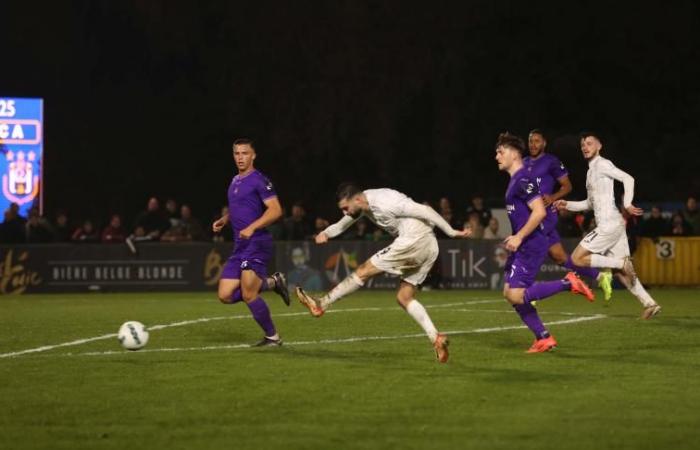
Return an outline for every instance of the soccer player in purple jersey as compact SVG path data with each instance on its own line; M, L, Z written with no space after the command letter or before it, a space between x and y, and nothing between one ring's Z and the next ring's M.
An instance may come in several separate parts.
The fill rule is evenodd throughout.
M567 273L563 280L534 283L535 278L548 251L548 242L542 228L542 221L547 217L544 202L537 188L536 181L532 179L523 164L522 156L525 151L524 141L520 137L507 133L501 133L496 144L496 159L500 170L508 172L510 176L510 181L505 195L506 207L513 233L504 240L505 248L511 252L505 265L505 281L503 294L535 336L535 341L527 352L532 353L546 352L555 348L557 344L542 322L532 302L544 299L560 292L569 290L574 293L584 295L589 301L593 301L593 294L588 286L572 272Z
M224 266L218 287L218 296L221 302L229 304L244 301L250 310L254 318L264 332L264 337L255 346L280 346L282 342L272 320L268 306L258 294L264 290L271 289L281 296L285 303L289 306L289 297L285 278L283 274L276 272L271 277L267 277L267 265L273 253L272 235L264 228L282 217L282 209L272 184L262 173L255 169L253 164L256 157L253 141L249 139L237 139L233 144L233 158L238 170L228 189L229 214L222 217L212 224L212 230L217 234L230 221L234 236L234 251Z
M572 188L565 165L555 156L545 152L547 142L542 131L535 129L529 132L528 141L528 148L530 156L523 158L523 164L527 168L530 178L535 180L541 194L547 214L542 222L543 230L549 245L548 255L558 264L587 277L597 280L599 287L603 290L605 301L609 300L612 294L612 274L608 271L600 271L595 268L578 266L574 265L571 258L565 251L556 228L558 215L554 202L563 198L571 192ZM558 183L559 189L554 191Z

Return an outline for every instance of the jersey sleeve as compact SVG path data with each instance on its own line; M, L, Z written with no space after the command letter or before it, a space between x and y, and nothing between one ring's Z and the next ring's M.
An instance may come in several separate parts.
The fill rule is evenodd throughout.
M448 236L455 237L457 233L448 222L433 209L431 207L417 203L409 198L407 198L395 205L395 213L397 217L410 217L423 220L428 222L434 226L436 226Z
M267 177L261 176L255 186L256 191L262 200L264 201L270 198L278 196L272 183Z
M618 181L622 182L624 186L623 205L625 208L629 207L632 203L634 195L634 191L635 181L633 177L616 167L612 162L609 160L600 165L600 173Z
M549 171L550 175L555 179L558 180L566 176L568 176L568 172L564 164L557 158L553 157L550 162Z
M527 178L521 178L518 183L518 189L516 192L517 197L529 204L534 200L541 197L541 195L536 183Z
M339 221L335 223L330 225L325 229L323 231L329 238L333 238L338 236L348 229L349 227L359 219L360 217L354 218L345 214Z

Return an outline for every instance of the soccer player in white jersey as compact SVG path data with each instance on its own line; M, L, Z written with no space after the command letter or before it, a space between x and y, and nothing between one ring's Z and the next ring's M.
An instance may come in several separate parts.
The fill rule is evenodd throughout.
M643 210L632 204L634 193L634 178L618 168L609 160L601 156L602 142L599 136L591 132L586 132L581 134L581 148L584 158L588 160L589 168L586 181L587 199L582 201L572 201L558 200L555 204L558 208L576 212L593 209L597 227L584 237L571 255L574 265L582 266L613 269L620 281L636 296L643 306L642 319L650 319L660 312L661 308L644 288L637 278L631 261L624 220L615 204L614 191L614 180L623 182L624 188L623 206L630 215L639 216L643 214Z
M401 276L401 281L397 293L398 304L423 328L434 347L438 361L443 363L448 361L448 340L446 335L439 333L425 309L415 298L417 288L425 279L438 256L439 250L433 227L437 226L448 236L455 238L466 238L471 234L471 230L455 230L431 207L419 204L400 192L390 189L371 189L363 191L353 184L345 183L340 186L337 193L338 205L345 215L339 221L329 226L315 237L316 244L322 244L341 234L363 215L396 238L393 242L366 261L328 293L318 298L311 297L300 287L296 287L296 294L302 304L308 308L314 317L319 317L336 301L359 289L372 277L384 272Z

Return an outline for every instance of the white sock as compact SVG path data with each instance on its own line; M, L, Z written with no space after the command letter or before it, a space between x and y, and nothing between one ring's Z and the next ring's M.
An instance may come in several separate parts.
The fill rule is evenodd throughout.
M651 306L655 305L656 303L643 286L641 282L636 278L634 285L630 285L626 277L623 276L618 278L622 283L640 302L645 308Z
M364 284L358 275L354 272L349 276L347 277L337 285L327 294L320 299L321 305L324 309L328 306L341 298L354 292L363 286Z
M603 256L602 255L592 254L590 266L598 268L610 268L621 269L624 264L624 259L620 259Z
M408 314L412 316L417 323L424 329L431 342L435 342L438 332L423 305L413 298L405 308Z
M656 303L643 286L641 282L638 279L634 284L634 285L629 288L630 292L634 294L642 304L645 308L651 306L655 305Z

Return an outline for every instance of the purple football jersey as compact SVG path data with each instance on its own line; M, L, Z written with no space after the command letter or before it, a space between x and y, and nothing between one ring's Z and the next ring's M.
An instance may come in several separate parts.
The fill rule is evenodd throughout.
M525 168L527 168L530 179L535 180L541 194L546 195L550 195L554 192L560 178L569 175L563 163L555 156L547 153L543 153L537 158L526 157L523 161ZM547 210L547 216L543 221L543 225L546 233L556 228L558 216L556 208L552 205Z
M239 235L240 231L262 216L266 208L264 201L277 195L272 184L261 172L255 170L244 176L236 175L233 179L228 190L229 218L236 243L240 240ZM265 229L257 229L250 239L255 239L262 238L271 239L270 233Z
M540 196L540 193L535 181L530 178L526 167L523 167L514 174L511 178L505 196L506 209L514 235L525 225L529 218L531 211L528 204ZM546 240L542 231L542 224L524 239L521 245L524 246L532 241L541 241L542 245L546 246Z

